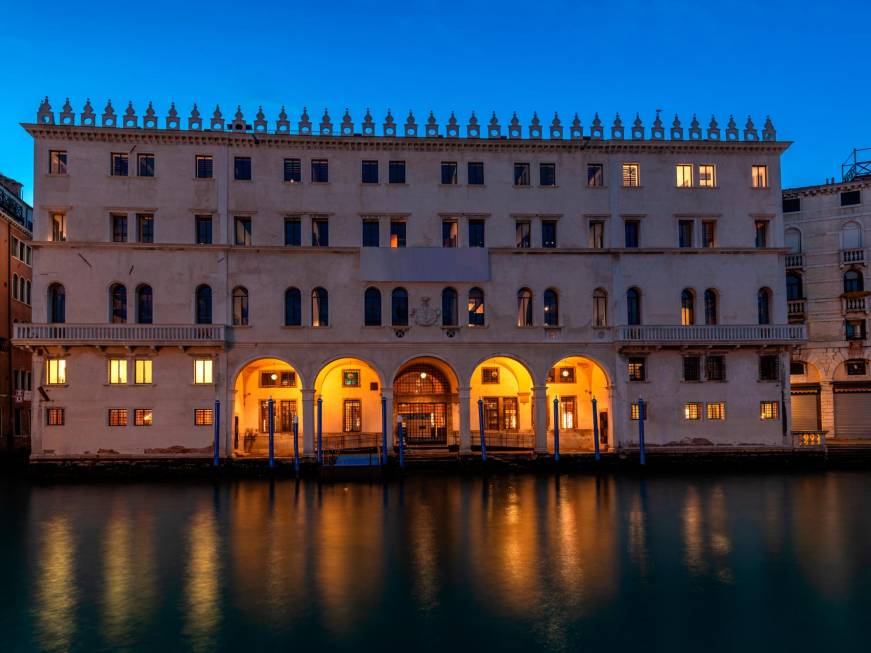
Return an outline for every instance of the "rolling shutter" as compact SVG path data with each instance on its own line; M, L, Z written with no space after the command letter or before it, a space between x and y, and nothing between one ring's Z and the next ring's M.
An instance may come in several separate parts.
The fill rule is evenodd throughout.
M794 385L791 394L792 431L815 431L820 428L819 409L819 386L805 387L795 387Z
M871 439L871 386L865 385L844 385L835 385L834 390L835 436L842 439Z

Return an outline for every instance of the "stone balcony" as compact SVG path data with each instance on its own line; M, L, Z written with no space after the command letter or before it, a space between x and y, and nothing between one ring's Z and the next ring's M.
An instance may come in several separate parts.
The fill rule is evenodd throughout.
M663 325L620 326L616 328L617 332L616 340L623 344L654 345L685 345L782 344L795 344L806 339L805 326L800 324L786 325L697 325L693 326Z
M851 313L866 313L868 304L866 296L853 297L849 296L844 296L842 299L842 311L844 315Z
M786 255L785 260L785 267L788 269L798 269L804 267L804 255L801 253L792 253Z
M806 306L806 300L801 299L799 300L788 300L787 304L788 310L788 318L791 323L796 322L803 322L805 318Z
M35 346L58 345L63 346L82 345L105 346L115 345L164 346L223 346L225 342L225 325L175 325L153 324L15 324L13 340L16 345L25 346Z
M853 248L849 249L844 249L840 250L840 261L842 266L858 264L864 265L865 261L865 253L864 248Z

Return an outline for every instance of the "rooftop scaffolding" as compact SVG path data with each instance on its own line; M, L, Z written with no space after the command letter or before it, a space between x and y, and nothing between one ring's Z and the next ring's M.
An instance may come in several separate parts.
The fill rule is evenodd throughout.
M871 177L871 148L854 149L851 154L841 166L842 170L842 182L849 182L856 178L860 178Z

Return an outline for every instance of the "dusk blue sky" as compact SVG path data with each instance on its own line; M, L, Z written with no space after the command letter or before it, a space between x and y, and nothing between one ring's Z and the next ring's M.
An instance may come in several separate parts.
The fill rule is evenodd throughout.
M25 199L33 197L32 143L18 123L33 121L39 100L47 94L57 112L68 95L77 114L88 96L99 114L110 97L119 114L132 99L140 116L151 99L162 119L172 99L185 120L194 101L207 116L218 102L229 118L240 103L249 119L261 104L272 121L283 103L294 122L305 104L316 122L326 106L337 123L347 106L357 124L369 106L379 126L389 106L400 122L411 108L421 123L432 108L442 125L452 109L464 125L472 109L484 121L494 109L504 126L515 110L525 126L536 109L546 125L556 110L566 123L577 110L587 127L596 111L608 125L617 110L628 124L639 110L647 128L660 107L668 125L677 112L687 125L694 111L705 126L713 113L723 128L731 112L741 127L750 113L759 128L770 113L781 139L795 141L783 158L783 186L822 183L827 176L840 176L840 164L854 147L871 146L867 56L871 3L778 2L508 2L233 2L174 2L132 3L17 2L4 5L4 91L0 105L0 171L26 183Z

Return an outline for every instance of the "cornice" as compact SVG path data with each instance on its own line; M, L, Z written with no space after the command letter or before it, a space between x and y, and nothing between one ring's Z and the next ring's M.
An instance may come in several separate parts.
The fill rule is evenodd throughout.
M784 188L782 192L783 198L791 198L839 193L844 191L859 190L871 187L871 179L864 179L848 182L833 183L791 188Z

